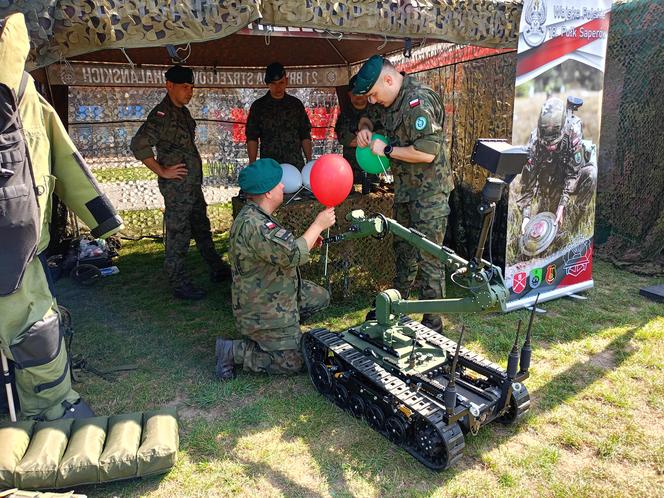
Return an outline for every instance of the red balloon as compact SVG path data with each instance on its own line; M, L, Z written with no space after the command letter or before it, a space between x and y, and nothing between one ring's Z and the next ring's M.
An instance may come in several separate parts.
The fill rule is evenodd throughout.
M353 174L351 166L343 156L338 154L326 154L319 157L315 162L312 168L310 178L311 190L317 199L324 205L328 207L334 207L342 203L348 197L353 185Z

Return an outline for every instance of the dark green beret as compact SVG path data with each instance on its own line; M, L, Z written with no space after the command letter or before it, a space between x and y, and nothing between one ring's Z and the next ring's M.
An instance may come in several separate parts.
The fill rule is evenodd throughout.
M366 61L357 74L357 76L354 84L352 90L355 95L364 95L371 89L378 79L382 69L384 60L382 56L374 55Z
M239 175L239 186L245 193L253 195L262 194L271 190L280 183L282 177L283 171L279 163L272 159L271 158L260 159L250 164L241 171Z
M353 90L353 88L357 80L357 74L355 74L349 79L348 86L348 90L352 92Z
M166 80L176 84L188 83L194 85L194 77L192 68L185 67L178 65L174 65L168 69L165 73L165 78Z

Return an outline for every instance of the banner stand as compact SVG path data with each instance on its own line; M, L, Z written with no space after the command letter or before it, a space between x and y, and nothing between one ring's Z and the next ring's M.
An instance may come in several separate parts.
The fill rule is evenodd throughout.
M511 295L506 309L513 310L532 305L539 294L539 303L560 297L583 298L578 293L593 287L592 269L597 163L604 73L611 5L611 0L525 0L522 12L517 57L512 144L525 146L529 158L521 172L510 185L505 270L505 279Z

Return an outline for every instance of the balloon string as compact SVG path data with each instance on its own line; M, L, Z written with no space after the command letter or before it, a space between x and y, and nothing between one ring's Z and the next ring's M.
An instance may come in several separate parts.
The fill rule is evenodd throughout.
M381 156L377 156L380 164L382 168L384 173L387 174L387 171L384 165L383 164L382 158Z
M329 244L325 244L324 268L324 278L327 279L328 267L328 258ZM330 233L329 227L326 232L326 238L329 239L329 231Z

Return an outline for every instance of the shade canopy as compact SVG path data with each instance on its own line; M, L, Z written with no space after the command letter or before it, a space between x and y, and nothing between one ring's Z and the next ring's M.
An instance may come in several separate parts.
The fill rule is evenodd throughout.
M186 63L197 66L261 66L278 59L285 65L346 65L363 60L375 53L388 53L399 49L408 37L418 44L425 39L494 48L516 47L522 0L306 0L239 0L214 2L206 0L178 0L160 2L152 0L6 0L0 3L0 18L14 12L24 12L32 42L32 49L28 64L29 69L39 68L64 59L105 62L127 62L123 49L134 63L167 64L171 59L163 47L170 45L181 48L189 43L192 51ZM301 37L255 34L250 24L258 22L273 29L291 27L301 31Z

